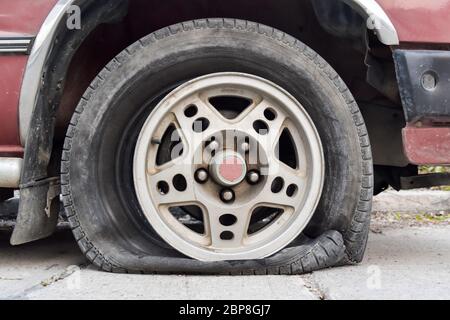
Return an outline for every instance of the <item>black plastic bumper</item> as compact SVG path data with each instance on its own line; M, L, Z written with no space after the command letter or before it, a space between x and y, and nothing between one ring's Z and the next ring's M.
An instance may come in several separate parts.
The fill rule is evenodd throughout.
M448 122L450 119L450 51L418 50L394 50L394 58L400 93L405 112L406 119L408 123L424 120L436 121L438 122L443 121Z

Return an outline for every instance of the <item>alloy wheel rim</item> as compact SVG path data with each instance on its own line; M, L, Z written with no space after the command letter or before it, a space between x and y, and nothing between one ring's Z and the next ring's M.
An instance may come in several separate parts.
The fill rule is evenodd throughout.
M204 261L260 259L272 255L285 247L303 231L312 217L321 196L324 178L324 158L322 145L314 123L300 103L281 87L260 77L242 73L216 73L194 79L182 85L170 93L155 107L142 128L136 147L133 168L136 194L145 216L158 234L173 247L187 256Z

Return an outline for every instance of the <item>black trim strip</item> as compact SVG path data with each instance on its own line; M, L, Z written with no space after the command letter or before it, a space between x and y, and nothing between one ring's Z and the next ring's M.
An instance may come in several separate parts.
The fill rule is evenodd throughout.
M26 36L28 37L0 37L0 54L29 54L31 51L32 46L34 38L32 37Z
M422 50L395 50L393 55L395 63L400 92L407 122L428 121L437 123L441 122L446 126L450 118L450 109L449 105L450 97L450 51Z

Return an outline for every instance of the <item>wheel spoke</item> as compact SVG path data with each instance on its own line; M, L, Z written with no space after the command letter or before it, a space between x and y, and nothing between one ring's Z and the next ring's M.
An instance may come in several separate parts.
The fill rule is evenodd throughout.
M175 121L175 125L178 130L181 137L186 150L187 156L192 157L196 149L202 142L202 137L196 135L193 129L193 120L186 117L182 109L178 109L174 111Z
M154 195L154 200L157 205L165 205L187 203L192 203L196 201L195 190L192 183L186 183L193 180L193 176L191 171L193 166L183 157L166 164L157 172L149 175L149 183ZM184 190L177 190L174 184L174 177L183 177L186 182Z
M247 113L240 123L238 124L240 128L245 128L258 138L258 140L267 152L273 153L275 152L275 148L284 127L287 116L281 111L277 109L276 111L272 104L267 100L263 100L255 106L251 111ZM265 114L268 110L275 116L269 120ZM261 127L257 125L261 123Z
M208 128L209 131L218 131L226 129L228 126L224 117L203 97L199 97L194 103L198 106L199 110L199 117L207 118L210 124Z
M209 103L199 96L196 96L187 107L181 107L174 110L175 121L175 125L181 134L183 141L187 146L189 156L193 156L197 149L197 148L201 146L207 136L211 134L225 129L229 126L224 119ZM195 108L195 116L186 116L186 110L190 107Z
M272 160L272 164L270 170L267 183L265 189L266 197L263 198L263 202L277 206L296 208L299 198L305 190L307 182L304 174L299 170L294 169L281 162L278 160ZM270 193L270 197L266 195ZM274 183L275 185L275 191L274 188Z
M222 248L238 248L244 245L245 241L248 236L248 231L251 214L251 207L247 204L243 206L230 208L214 205L206 205L209 224L209 234L211 237L211 247L219 249ZM235 217L232 219L222 219L228 217Z

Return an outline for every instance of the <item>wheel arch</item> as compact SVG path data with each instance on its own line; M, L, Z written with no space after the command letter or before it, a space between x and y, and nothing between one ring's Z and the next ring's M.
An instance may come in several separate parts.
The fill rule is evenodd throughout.
M43 91L39 88L46 84L45 77L48 77L48 69L54 61L59 60L54 53L58 51L56 40L61 39L72 32L64 27L66 14L70 7L75 5L80 6L84 13L86 8L91 6L94 2L90 0L58 0L54 8L49 14L35 40L33 47L23 80L23 84L20 96L19 106L20 134L22 145L25 146L28 136L32 115L40 95ZM374 0L337 0L340 2L347 4L360 14L367 21L366 26L375 32L380 42L390 46L399 44L399 39L395 27L386 13L380 5ZM97 19L96 24L90 28L82 28L89 31L77 36L78 40L84 40L95 28L99 24L105 22ZM95 11L100 12L106 7L111 6L109 1L96 6ZM58 63L68 68L71 60L67 58ZM131 0L120 0L119 3L127 3ZM91 19L83 17L83 23ZM72 57L78 48L75 49L69 57Z

